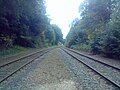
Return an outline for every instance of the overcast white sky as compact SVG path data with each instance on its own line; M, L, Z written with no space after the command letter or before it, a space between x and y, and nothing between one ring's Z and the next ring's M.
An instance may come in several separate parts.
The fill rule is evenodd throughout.
M63 34L63 38L65 38L68 33L70 29L69 26L73 20L74 19L78 17L79 17L79 12L78 14L79 8L78 10L80 3L84 0L46 0L47 11L47 15L49 15L49 18L53 19L51 21L52 24L54 24L58 25L61 29Z

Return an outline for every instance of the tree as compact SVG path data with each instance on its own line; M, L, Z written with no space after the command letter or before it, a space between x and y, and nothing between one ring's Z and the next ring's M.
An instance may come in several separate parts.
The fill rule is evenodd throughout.
M49 27L50 25L50 21L46 15L46 9L44 0L11 0L0 0L0 22L3 24L0 24L0 42L3 46L3 47L7 47L15 45L20 45L26 47L34 47L38 46L40 47L44 47L46 42L45 43L46 32L50 32L48 25ZM11 42L11 43L9 46L8 44ZM5 42L7 46L4 45Z
M116 1L115 4L115 8L113 9L113 13L111 15L111 19L108 24L108 28L107 28L105 37L103 38L105 38L103 44L104 44L103 51L107 56L115 58L119 58L120 60L120 1Z
M59 42L63 43L63 35L60 28L56 25L53 24L52 27L53 31L54 29L55 39L55 44L56 46Z
M68 47L73 47L71 46L76 45L87 44L88 36L85 30L80 27L82 27L81 20L75 19L72 24L72 26L69 33L68 34L66 38L67 38L65 45Z
M81 6L83 6L82 8L81 19L77 20L77 21L75 20L67 37L66 44L67 42L68 47L72 47L72 45L80 46L81 47L79 48L85 49L84 46L85 45L87 45L87 47L90 47L90 51L94 54L101 54L105 55L109 57L118 58L120 58L120 1L118 0L86 0L86 2ZM83 45L81 46L79 45Z

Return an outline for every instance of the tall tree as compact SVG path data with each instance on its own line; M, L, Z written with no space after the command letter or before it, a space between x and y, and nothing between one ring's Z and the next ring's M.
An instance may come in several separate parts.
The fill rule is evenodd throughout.
M83 9L81 15L81 19L75 23L77 24L73 26L75 27L71 27L74 28L74 32L76 32L77 29L79 32L80 33L84 31L85 34L86 32L85 38L86 36L88 40L87 41L87 45L88 43L91 47L91 50L96 53L97 52L101 51L101 48L99 47L101 44L100 40L101 40L100 38L103 32L105 31L107 22L110 20L111 8L111 4L112 4L111 0L86 0L82 6L83 6L82 9ZM79 36L83 34L78 34L79 38L79 40L83 40L82 39L82 35L81 37ZM78 38L74 38L77 40L78 40ZM74 36L76 36L75 34ZM73 41L75 41L74 39ZM82 41L78 41L80 42Z
M63 35L60 28L56 25L53 24L52 27L53 31L54 29L55 38L55 42L56 46L59 42L63 43Z
M105 33L107 35L104 36L104 40L103 45L104 43L103 47L103 51L106 55L111 57L118 58L120 59L120 1L115 1L114 4L115 7L113 9L113 13L111 15L111 19L108 24L108 27Z
M50 25L50 22L46 15L45 16L46 12L45 4L44 0L12 0L0 0L0 20L1 24L0 25L0 44L4 47L12 46L12 45L16 44L21 45L27 47L36 47L36 45L40 46L44 46L45 42L45 32L49 31L48 28L49 30L48 26Z

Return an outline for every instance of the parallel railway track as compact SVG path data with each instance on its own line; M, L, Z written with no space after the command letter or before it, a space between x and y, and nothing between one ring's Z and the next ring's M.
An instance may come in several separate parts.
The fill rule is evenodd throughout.
M120 83L120 78L118 78L119 80L117 81L116 82L117 79L113 80L115 79L112 79L112 75L111 77L107 76L103 73L100 71L100 67L99 69L97 69L92 66L96 66L97 64L96 65L92 65L92 63L87 63L86 61L88 60L85 61L80 58L79 57L85 57L85 58L90 60L93 61L94 61L100 64L105 66L106 68L106 66L111 68L111 71L113 69L117 71L119 73L120 73L120 69L105 63L95 60L92 58L88 57L84 55L82 55L78 53L77 52L70 49L62 48L60 48L72 57L76 59L78 61L82 63L89 68L93 70L91 71L93 71L101 76L106 80L110 82L117 87L120 88ZM75 57L75 53L77 55L78 55L80 56L78 57L76 56ZM117 77L119 77L118 75ZM116 78L115 76L114 78Z
M4 82L6 80L12 76L25 67L36 60L38 58L42 56L52 50L54 48L48 48L50 49L41 50L28 55L22 57L14 60L10 62L7 63L7 62L4 64L0 66L0 83ZM5 74L6 73L8 74Z
M34 55L40 52L44 51L44 48L43 50L37 51L27 55L16 59L2 64L1 63L0 68L7 66L18 61L22 60L26 58Z
M74 50L66 48L68 49L66 50L68 50L80 55L81 56L88 58L95 61L96 62L103 64L110 67L120 71L120 67L115 67L117 66L111 65L109 64L95 59L86 55L80 53Z

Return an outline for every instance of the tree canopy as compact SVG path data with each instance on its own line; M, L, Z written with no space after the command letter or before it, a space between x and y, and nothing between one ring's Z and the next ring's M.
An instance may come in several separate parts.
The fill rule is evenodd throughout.
M67 35L66 42L66 46L72 48L79 48L80 50L84 50L92 52L94 54L102 54L111 57L116 58L120 58L120 1L118 0L86 0L80 7L80 12L82 9L82 13L80 14L81 18L82 19L75 19L72 24L71 27L69 34Z
M56 45L60 39L60 42L62 38L61 34L60 29L54 30L53 25L50 24L50 19L46 16L46 12L45 1L43 0L0 0L0 42L1 48L7 48L11 47L15 45L18 45L26 47L44 47L48 42L49 44L47 45L52 45L53 42L53 40ZM48 38L49 34L48 36L49 33L51 35L51 39ZM61 38L55 39L57 41L54 41L55 36L56 38L59 37Z

